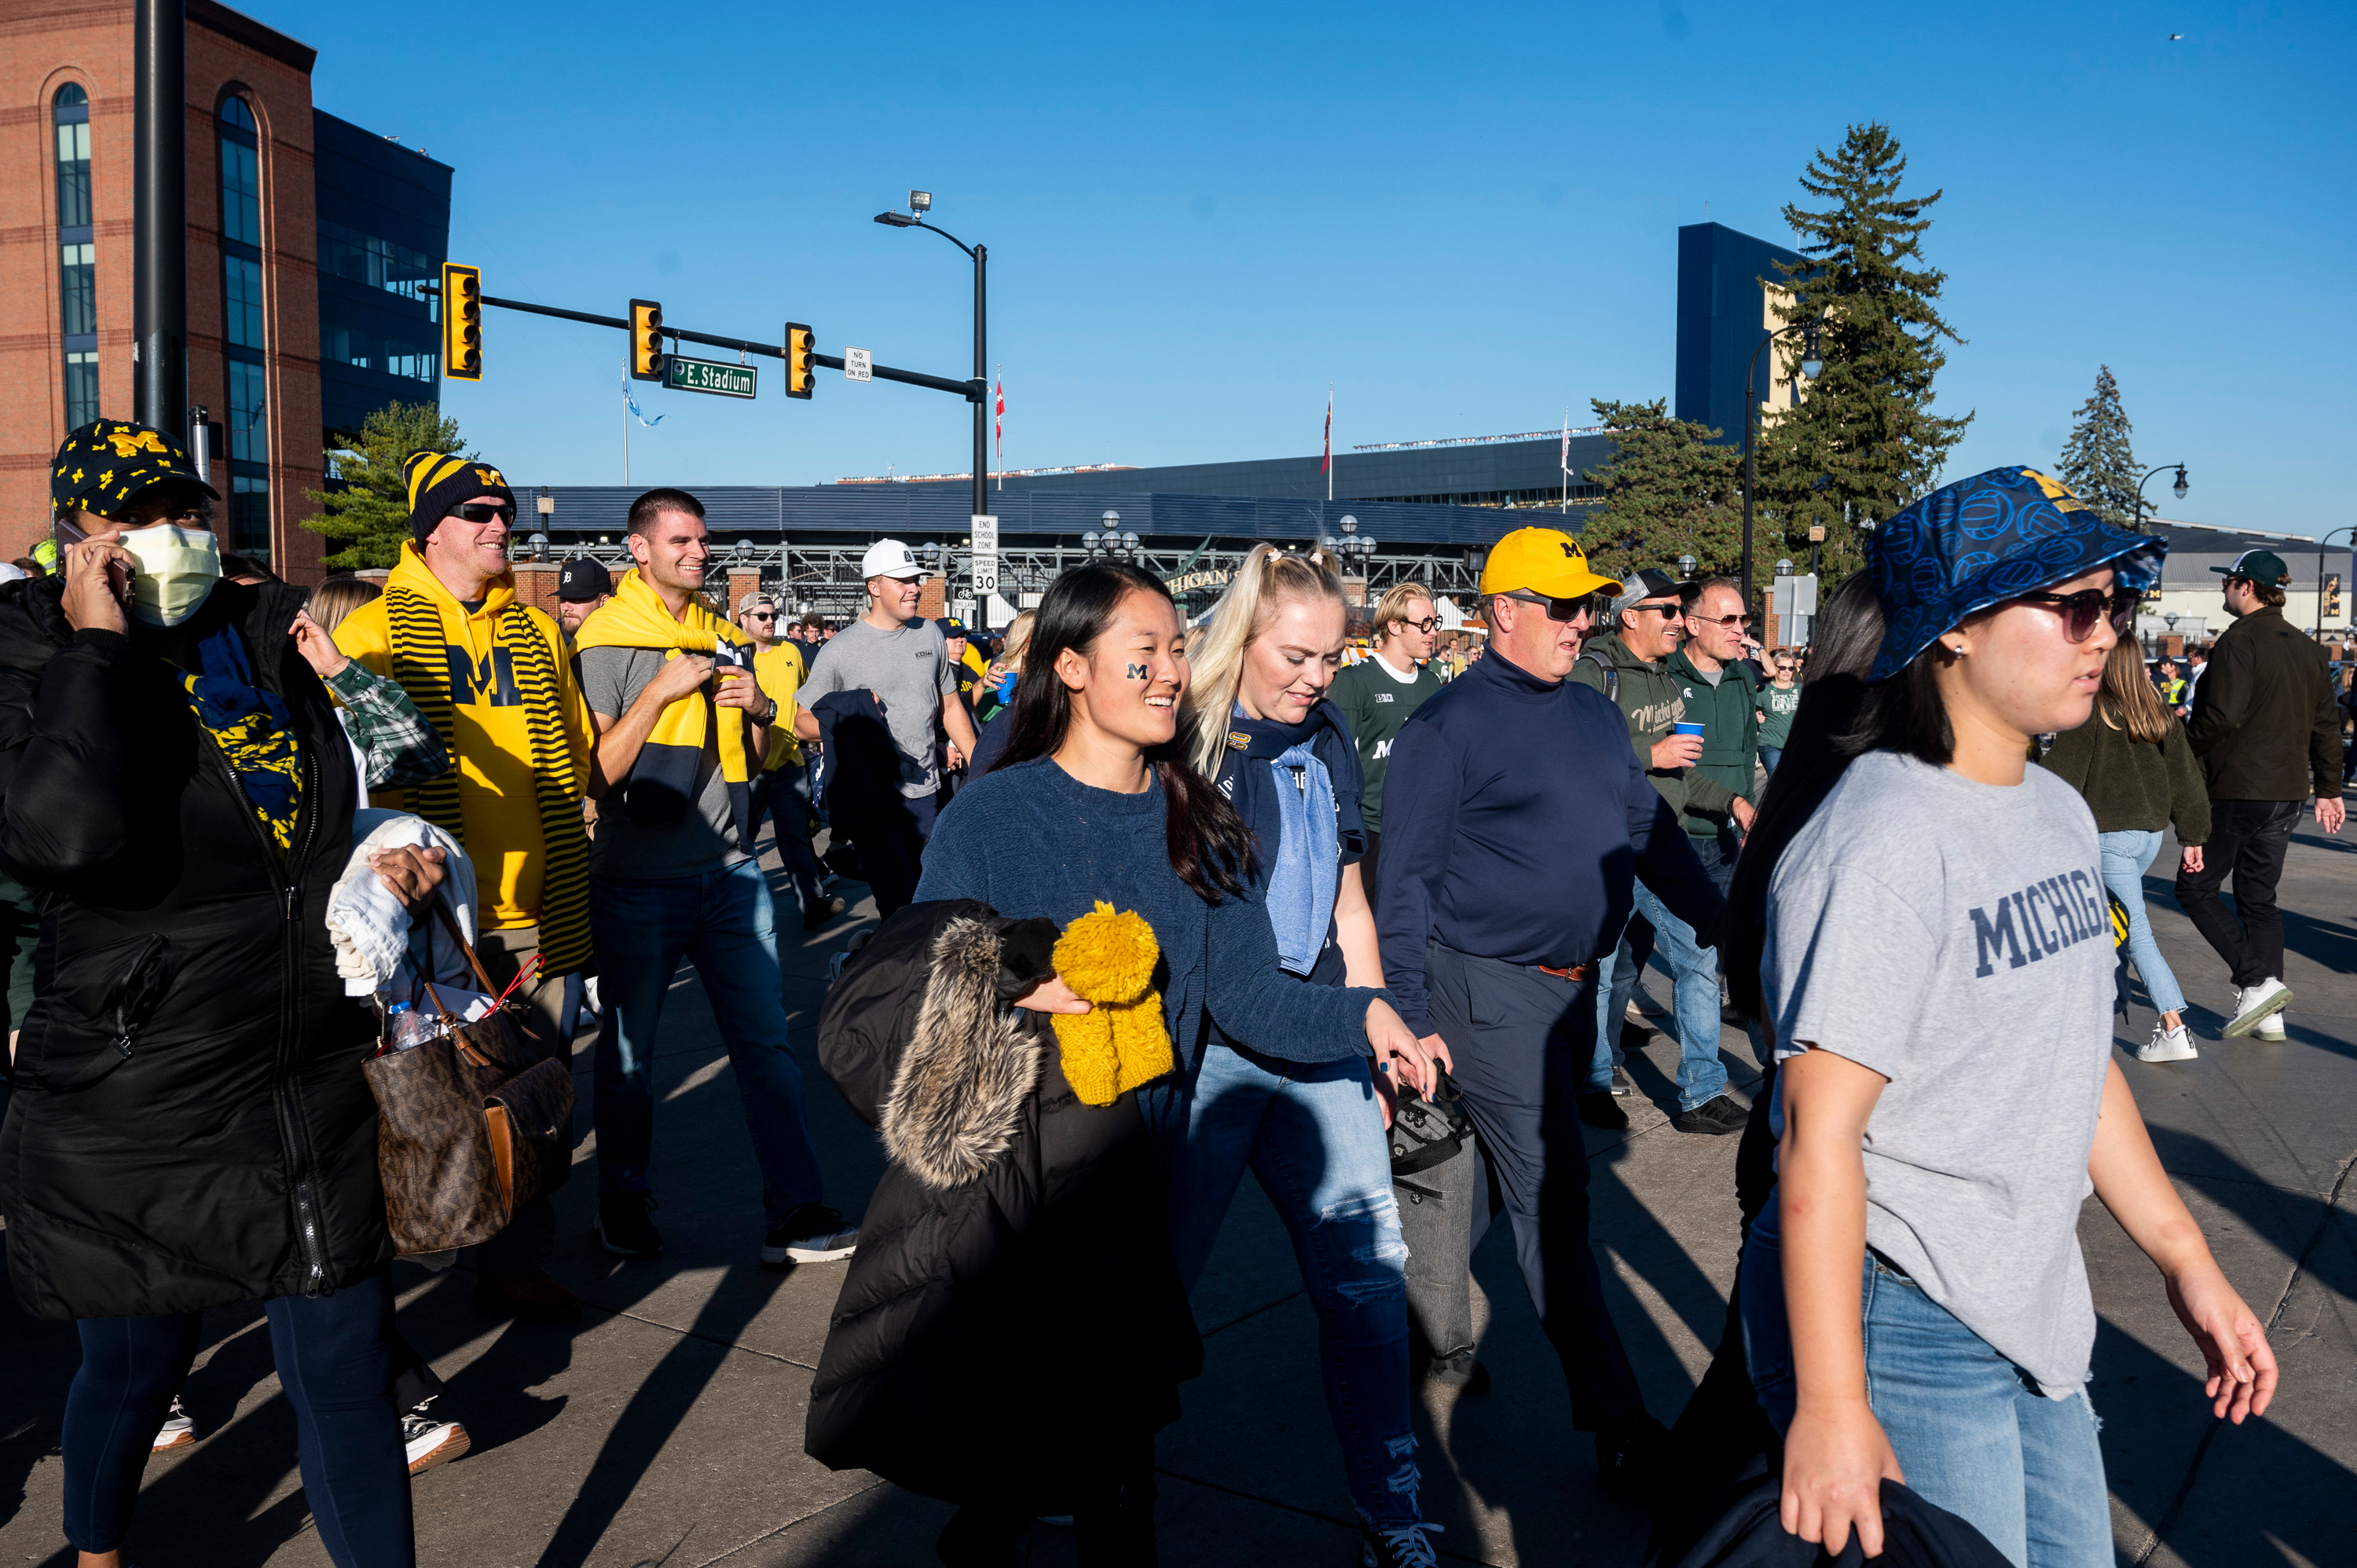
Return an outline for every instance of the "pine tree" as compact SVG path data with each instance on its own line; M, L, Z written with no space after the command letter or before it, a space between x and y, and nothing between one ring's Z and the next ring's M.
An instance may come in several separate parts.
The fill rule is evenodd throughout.
M1946 360L1942 340L1963 343L1935 306L1947 274L1924 263L1921 250L1929 209L1944 193L1901 194L1906 159L1887 125L1849 125L1844 144L1831 156L1820 150L1801 177L1803 188L1821 207L1785 206L1783 212L1807 261L1777 266L1789 299L1777 306L1783 323L1823 317L1824 369L1795 407L1762 423L1754 527L1769 555L1805 548L1811 523L1824 524L1824 569L1832 578L1846 575L1863 562L1861 530L1890 516L1936 484L1947 454L1961 438L1973 414L1952 418L1932 414L1933 381ZM1803 350L1800 333L1777 343L1788 374L1793 373Z
M1740 459L1738 450L1720 442L1720 431L1668 415L1665 400L1630 403L1590 400L1598 422L1610 427L1613 450L1608 463L1585 476L1603 488L1602 501L1588 515L1581 541L1592 564L1606 575L1621 578L1648 566L1672 572L1682 554L1696 557L1698 576L1733 573L1740 559Z
M2093 394L2081 407L2058 464L2058 477L2107 523L2120 527L2136 526L2137 482L2142 470L2132 450L2132 424L2126 413L2115 379L2107 365L2100 366Z
M357 446L329 449L328 454L347 488L334 491L305 490L306 497L321 507L322 512L303 520L301 526L340 546L327 556L324 564L333 571L390 566L398 562L400 544L410 538L408 500L401 469L404 457L418 449L460 454L462 447L456 419L443 417L434 405L393 403L367 414Z

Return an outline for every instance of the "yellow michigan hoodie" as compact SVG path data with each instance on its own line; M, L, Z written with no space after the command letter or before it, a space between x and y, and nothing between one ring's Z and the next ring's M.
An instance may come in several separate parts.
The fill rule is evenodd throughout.
M387 582L388 594L353 611L338 628L333 638L341 651L381 677L394 675L391 594L407 588L429 600L440 618L454 743L458 763L459 833L479 879L479 918L485 929L536 925L541 918L546 854L525 702L516 673L516 650L507 644L520 623L511 616L504 634L498 623L516 604L512 574L504 574L487 584L486 598L471 614L428 569L413 543L405 542ZM546 613L523 607L529 632L544 641L555 672L555 701L576 781L587 779L591 725L560 629ZM407 810L402 790L373 793L373 804Z

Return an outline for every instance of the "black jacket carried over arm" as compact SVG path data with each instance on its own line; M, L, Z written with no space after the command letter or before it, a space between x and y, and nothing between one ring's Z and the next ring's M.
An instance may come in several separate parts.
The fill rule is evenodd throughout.
M881 1131L891 1161L866 1208L811 1391L805 1450L833 1468L866 1468L922 1495L1030 1513L1062 1513L1102 1501L1151 1434L1178 1417L1177 1385L1200 1371L1201 1345L1169 1250L1153 1150L1133 1091L1103 1107L1080 1102L1064 1077L1053 1036L1038 1016L1006 1004L1050 970L1053 922L1003 920L979 901L950 900L913 904L893 914L831 989L819 1021L818 1057L854 1112Z
M2263 607L2230 624L2212 648L2207 669L2195 688L2187 733L2192 751L2201 761L2211 800L2302 800L2311 793L2338 800L2341 792L2341 708L2335 699L2329 661L2321 646L2287 623L2279 607Z
M194 618L170 632L71 630L54 578L0 586L0 863L39 896L45 915L40 994L22 1026L0 1160L11 1283L28 1313L50 1318L177 1314L271 1295L320 1293L358 1281L391 1258L376 1164L377 1112L361 1069L374 1030L367 1011L345 996L324 920L328 895L348 857L357 781L328 695L286 634L304 596L286 585L218 585ZM163 646L189 647L227 623L242 633L258 685L286 702L298 738L305 779L290 852L282 859L216 741L198 725Z

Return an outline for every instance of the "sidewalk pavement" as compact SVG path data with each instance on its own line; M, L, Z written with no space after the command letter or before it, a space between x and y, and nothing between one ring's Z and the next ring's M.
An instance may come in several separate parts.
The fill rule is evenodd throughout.
M658 1058L657 1187L668 1251L659 1263L625 1263L603 1254L587 1232L595 1191L586 1032L576 1049L582 1139L553 1271L586 1298L579 1323L554 1328L492 1322L473 1311L468 1262L440 1274L397 1264L404 1328L451 1385L438 1413L466 1423L474 1451L414 1481L421 1563L528 1568L788 1568L935 1563L930 1542L951 1510L859 1473L832 1474L802 1454L804 1403L844 1264L762 1269L757 1176L708 1007L692 971L676 983ZM2238 1429L2212 1423L2200 1396L2201 1366L2148 1265L2092 1199L2081 1229L2102 1323L2094 1362L2120 1563L2160 1568L2357 1563L2357 1195L2349 1180L2357 1135L2357 843L2325 839L2309 825L2297 837L2283 886L2294 993L2287 1044L2217 1041L2232 988L2169 897L2170 850L2147 882L2160 942L2193 1004L2198 1061L2147 1067L2120 1054L2162 1155L2230 1276L2267 1325L2283 1368L2283 1392L2268 1417ZM1281 1227L1247 1182L1195 1301L1208 1351L1204 1376L1184 1391L1185 1420L1161 1437L1160 1552L1169 1568L1284 1560L1308 1567L1357 1562L1356 1533L1318 1388L1313 1322ZM1635 1564L1643 1545L1643 1514L1604 1498L1499 1226L1475 1260L1491 1393L1424 1402L1425 1502L1448 1560L1499 1564ZM1735 1257L1734 1140L1673 1131L1674 1044L1660 1036L1630 1064L1641 1091L1625 1134L1588 1133L1598 1246L1611 1304L1655 1414L1673 1421L1717 1344ZM258 1309L210 1313L185 1402L202 1441L151 1462L128 1558L158 1568L324 1564L295 1470L292 1417L278 1391ZM0 1560L70 1568L59 1530L58 1422L78 1354L70 1326L28 1320L7 1303L0 1385ZM856 1217L881 1168L876 1140L806 1064L831 1200ZM805 1060L831 956L863 922L848 919L789 949L789 999ZM1045 1568L1073 1563L1070 1531L1039 1527L1029 1561ZM1758 1080L1743 1036L1729 1028L1722 1043L1739 1095ZM2139 991L2119 1043L2141 1042L2153 1018ZM1006 1348L1059 1376L1048 1339Z

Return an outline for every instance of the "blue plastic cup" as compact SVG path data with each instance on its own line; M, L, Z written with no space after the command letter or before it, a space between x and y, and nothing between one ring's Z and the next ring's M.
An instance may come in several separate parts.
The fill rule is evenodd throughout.
M1673 731L1675 735L1700 737L1706 734L1706 725L1699 723L1680 722L1674 724Z

